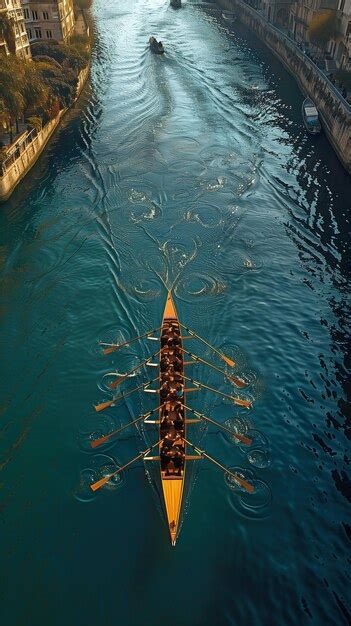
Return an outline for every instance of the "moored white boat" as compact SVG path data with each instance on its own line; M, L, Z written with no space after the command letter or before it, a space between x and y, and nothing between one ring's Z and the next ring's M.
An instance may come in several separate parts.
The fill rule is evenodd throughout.
M317 134L321 132L321 125L319 119L318 111L314 103L311 99L307 98L303 101L302 108L302 113L303 121L307 131L311 134Z

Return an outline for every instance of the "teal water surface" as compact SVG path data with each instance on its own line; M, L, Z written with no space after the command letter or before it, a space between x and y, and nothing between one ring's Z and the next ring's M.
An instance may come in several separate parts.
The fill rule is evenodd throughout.
M43 157L1 211L1 459L1 623L7 626L260 626L308 624L322 626L350 624L350 525L347 514L351 498L346 395L347 363L347 299L350 180L323 135L311 139L303 128L300 112L303 97L290 76L250 33L225 19L218 10L189 1L181 11L173 11L166 0L95 0L93 8L96 36L90 85ZM153 407L153 396L137 394L104 413L95 413L93 403L109 398L107 373L128 370L158 345L145 340L109 357L101 356L98 341L125 340L159 325L167 293L171 286L181 320L237 361L236 371L251 383L240 395L254 402L249 412L207 391L188 397L193 406L253 438L250 451L212 428L193 430L191 436L224 464L246 475L255 485L255 495L246 496L203 460L190 474L177 548L170 547L156 473L141 462L123 474L121 480L93 495L88 484L100 472L125 462L158 436L152 429L126 430L117 441L95 451L89 450L89 438L119 425ZM220 373L195 365L191 373L222 392L237 393ZM147 43L151 33L165 42L165 57L151 55ZM198 342L192 341L190 348L219 367L225 365ZM126 391L155 373L147 370L124 384Z

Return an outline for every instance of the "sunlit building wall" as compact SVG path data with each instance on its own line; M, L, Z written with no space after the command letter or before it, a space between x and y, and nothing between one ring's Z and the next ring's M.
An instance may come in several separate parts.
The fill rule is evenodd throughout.
M25 25L23 9L20 0L0 0L0 14L6 17L13 26L15 53L17 57L31 59L31 54L30 47ZM9 44L5 39L0 37L0 53L7 54L11 52Z
M73 0L46 0L42 2L33 0L22 0L25 22L30 43L32 43L38 40L47 40L54 39L60 41L67 41L73 33L75 20L74 15Z

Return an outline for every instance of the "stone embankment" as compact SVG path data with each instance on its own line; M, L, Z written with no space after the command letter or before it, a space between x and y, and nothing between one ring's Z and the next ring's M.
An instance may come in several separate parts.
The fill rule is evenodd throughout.
M255 33L270 49L280 60L297 81L302 91L314 101L320 114L324 129L334 149L347 171L351 173L351 106L341 95L325 75L297 46L293 40L286 36L269 22L257 11L240 0L216 0L217 5L227 11L233 12L235 17Z
M59 111L58 115L43 126L41 130L37 131L34 128L32 131L24 133L12 148L11 152L0 168L0 202L8 199L18 184L29 171L41 154L47 143L59 124L62 117L69 109L66 108ZM76 101L79 96L87 79L90 69L90 64L79 73L77 86Z

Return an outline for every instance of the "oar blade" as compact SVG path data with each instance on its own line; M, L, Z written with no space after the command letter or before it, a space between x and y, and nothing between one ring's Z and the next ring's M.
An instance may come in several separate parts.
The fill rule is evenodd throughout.
M109 387L112 389L114 389L118 387L127 377L128 376L124 376L119 378L118 378L109 384Z
M110 354L118 350L120 346L113 346L106 348L103 350L103 354L106 355Z
M91 448L96 448L105 443L109 440L112 435L107 435L100 438L91 441Z
M113 405L114 401L115 400L110 400L112 401L108 401L98 404L99 405L95 405L95 409L98 413L99 412Z
M227 375L227 378L233 382L238 388L243 388L247 386L247 383L242 379L231 375Z
M107 476L94 483L90 485L91 490L95 492L108 482L110 480L112 476L110 475Z
M248 400L240 399L242 398L234 398L234 404L241 406L248 409L252 408L252 402Z
M254 491L254 487L253 485L236 474L230 473L231 475L237 483L238 484L242 487L249 493L253 493Z
M233 435L236 439L240 441L244 444L250 446L252 443L252 439L249 438L243 435L237 434L239 433L233 433Z
M227 358L224 354L220 353L220 357L225 363L231 367L235 367L235 365L236 365L234 361L228 357Z

